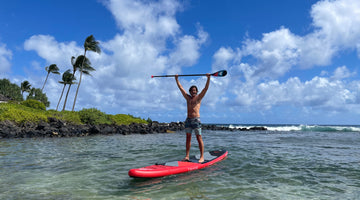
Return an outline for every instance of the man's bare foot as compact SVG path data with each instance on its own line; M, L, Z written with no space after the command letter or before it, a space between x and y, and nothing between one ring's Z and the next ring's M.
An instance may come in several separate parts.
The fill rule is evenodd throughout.
M186 158L182 159L183 162L187 162L190 161L188 157L184 157Z
M203 163L204 162L204 158L200 158L199 161L199 163Z

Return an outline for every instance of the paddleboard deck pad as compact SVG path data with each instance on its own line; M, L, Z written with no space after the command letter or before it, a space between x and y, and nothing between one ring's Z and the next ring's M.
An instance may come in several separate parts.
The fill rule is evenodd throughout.
M164 162L159 162L153 165L135 169L130 169L128 173L129 177L147 178L151 178L167 176L182 173L188 172L200 169L214 164L224 159L228 155L228 151L224 150L214 150L216 151L204 152L204 162L199 164L200 155L195 156L191 156L189 160L174 161Z

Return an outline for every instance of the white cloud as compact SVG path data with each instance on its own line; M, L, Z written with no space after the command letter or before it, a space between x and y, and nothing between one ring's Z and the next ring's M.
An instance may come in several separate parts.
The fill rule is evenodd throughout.
M10 71L11 66L11 62L10 61L12 58L12 51L7 49L5 44L2 44L0 43L0 74L6 73Z
M309 107L319 109L328 109L338 111L351 111L350 107L345 106L348 104L352 105L356 103L357 97L357 90L349 89L349 84L338 80L330 80L329 78L319 77L314 77L312 80L301 82L299 78L295 77L293 78L289 78L286 82L282 83L278 81L273 81L260 83L257 88L253 88L252 92L247 94L247 99L255 99L254 104L264 109L269 109L275 106L290 105L297 107ZM248 97L249 94L253 96Z
M33 50L37 52L39 56L46 60L48 64L56 64L61 69L65 71L67 68L71 67L71 56L77 56L83 53L83 49L77 46L76 42L72 42L64 43L58 42L53 36L47 35L35 35L32 36L24 42L24 49L29 51Z
M108 8L112 13L119 27L126 32L130 32L132 34L139 34L144 36L148 39L151 39L164 37L175 36L178 32L180 28L176 21L174 17L175 13L180 9L180 5L177 1L169 0L163 0L156 2L147 2L135 0L136 1L122 0L111 0L105 3Z
M180 66L184 67L185 66L192 66L196 63L200 56L200 52L199 51L202 44L206 42L208 38L208 34L200 27L199 26L198 32L198 36L197 38L193 36L187 35L184 36L179 38L175 45L176 45L174 52L172 52L169 56L169 60L168 64L171 66L174 66L178 68ZM172 73L176 73L176 69L172 71L170 70L167 72Z
M356 0L339 0L335 1L323 0L325 1L320 1L312 6L311 15L313 19L313 24L318 30L332 45L337 46L343 48L353 48L359 44L360 34L360 16L360 1Z
M279 30L269 33L264 34L261 41L251 40L249 39L245 41L244 47L242 50L242 56L251 56L257 59L255 72L257 76L275 78L282 76L290 70L292 66L296 64L299 57L300 49L298 48L299 38L291 33L288 29L284 28L279 29Z
M343 67L338 67L334 72L333 76L330 78L338 80L344 79L355 75L357 74L354 72L350 72L350 70L345 66L341 66Z
M296 107L323 109L338 111L351 111L359 100L358 89L358 83L354 81L348 82L343 79L355 76L357 72L351 72L345 65L334 69L331 77L325 77L330 73L324 70L320 73L323 77L316 76L307 81L302 81L297 77L289 77L283 82L279 82L279 78L287 77L289 71L296 67L305 70L318 66L329 66L334 57L344 51L359 49L360 37L360 1L354 0L343 0L331 1L323 0L312 6L311 14L313 21L314 31L304 36L296 35L284 27L274 31L264 34L260 41L249 38L245 41L242 47L235 50L231 48L221 47L214 55L214 65L221 65L226 66L230 73L229 80L226 85L229 92L228 96L233 96L232 100L227 101L228 105L251 109L270 109L275 106L292 105Z

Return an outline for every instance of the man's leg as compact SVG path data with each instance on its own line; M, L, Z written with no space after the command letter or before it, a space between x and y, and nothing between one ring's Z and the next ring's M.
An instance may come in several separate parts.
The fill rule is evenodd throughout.
M191 138L192 134L190 133L186 133L186 155L185 159L188 160L189 160L190 149L191 145Z
M202 138L202 136L200 135L196 135L199 146L200 152L200 156L199 163L205 162L204 161L204 144Z

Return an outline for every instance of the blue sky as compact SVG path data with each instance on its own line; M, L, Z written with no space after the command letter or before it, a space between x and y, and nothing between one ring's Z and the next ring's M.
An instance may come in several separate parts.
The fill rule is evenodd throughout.
M96 71L83 78L75 110L86 108L96 108L109 114L129 114L162 122L183 121L186 117L186 104L177 87L173 78L158 78L150 79L151 75L205 73L209 73L224 69L228 71L228 77L212 77L209 90L202 103L201 112L202 123L270 124L358 124L360 115L360 82L358 76L360 52L360 2L356 0L297 0L293 1L283 0L270 1L266 0L239 1L235 0L180 0L143 1L135 0L84 0L70 1L15 0L0 2L0 76L20 85L21 81L28 80L33 87L41 88L46 75L45 67L56 63L62 73L71 67L71 57L83 54L83 44L86 37L93 34L100 44L103 53L97 54L90 51L87 55ZM62 76L51 74L44 90L51 104L49 109L55 109L63 86L58 83ZM179 79L186 89L195 84L202 90L206 81L205 77L188 77ZM75 89L70 92L66 109L71 110Z

